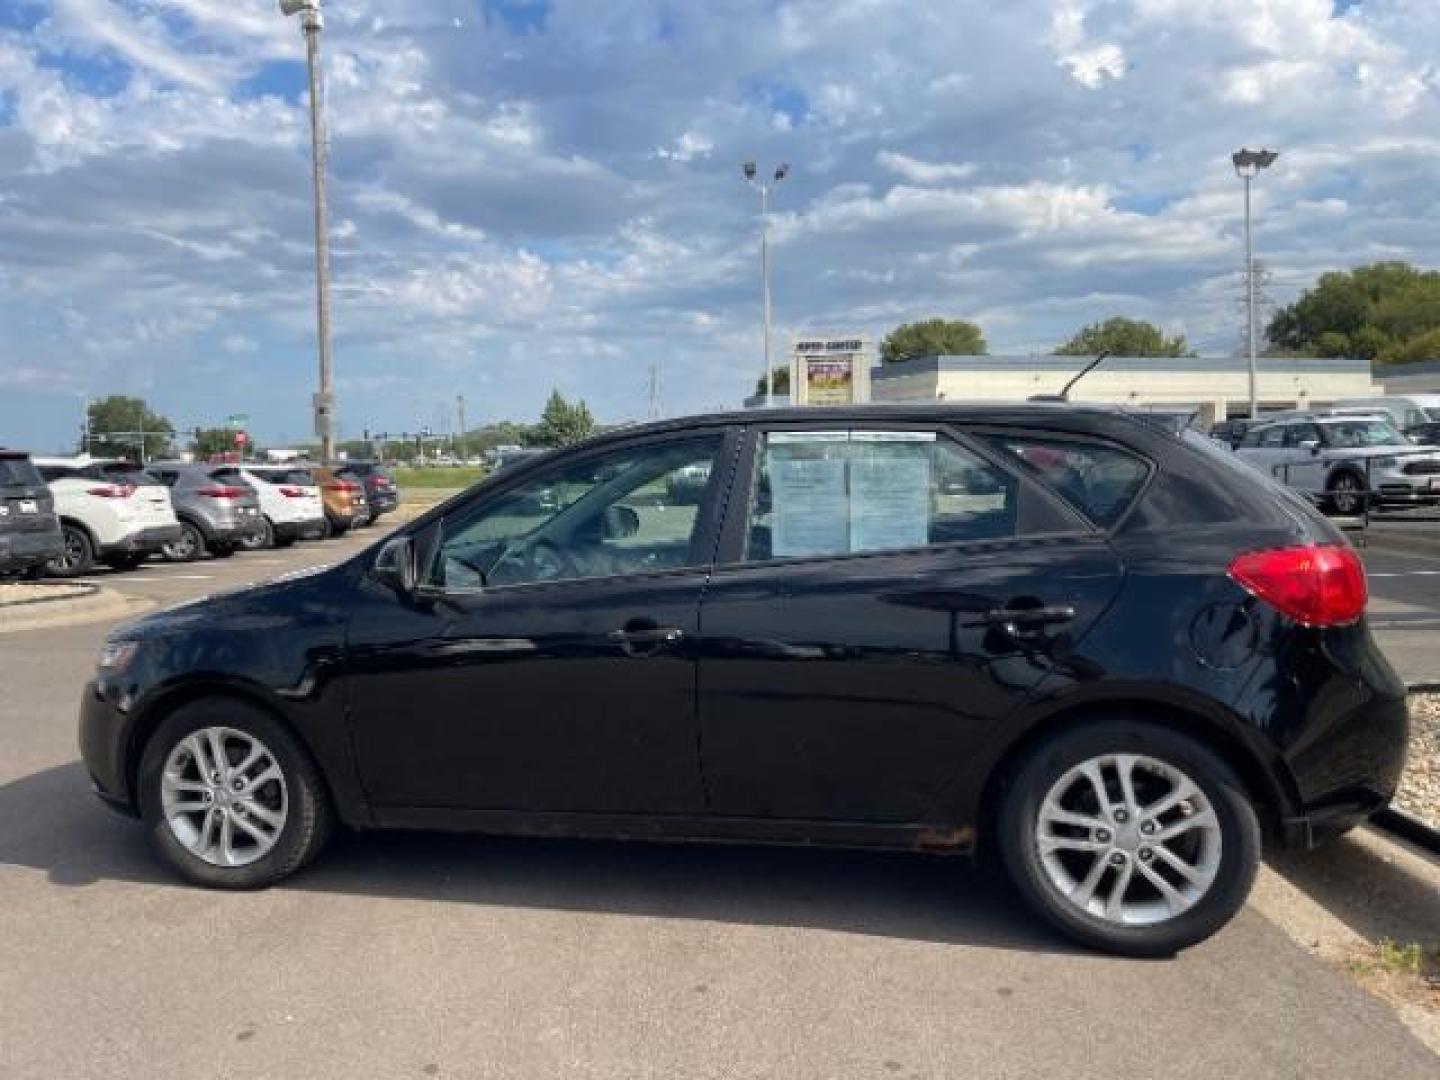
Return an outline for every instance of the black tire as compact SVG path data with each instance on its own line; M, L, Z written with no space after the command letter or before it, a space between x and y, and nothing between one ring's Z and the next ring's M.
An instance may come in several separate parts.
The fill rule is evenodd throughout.
M182 706L162 722L146 744L137 777L139 807L152 844L164 860L190 881L207 887L238 890L263 888L284 879L310 862L323 848L334 829L334 815L323 779L306 749L283 723L264 711L241 702L225 699L204 699ZM162 802L161 776L167 758L178 743L197 730L212 727L227 727L259 740L270 751L283 776L288 802L286 817L273 849L255 861L243 866L220 866L207 861L184 847L166 820Z
M67 522L62 524L62 531L65 547L64 554L46 564L46 569L50 576L61 578L72 578L82 576L93 571L95 564L95 547L88 534L82 527Z
M338 538L344 536L349 530L351 526L350 523L342 523L326 514L325 523L324 538L329 539Z
M47 569L45 563L36 563L30 565L19 571L19 576L22 580L29 581L37 581L43 579L46 575Z
M182 535L178 541L164 545L162 555L167 561L178 562L193 562L203 556L207 550L205 538L200 528L187 520L180 523Z
M133 571L148 559L148 553L126 553L107 556L104 560L106 564L116 571L124 572Z
M275 538L273 525L267 517L262 516L256 527L250 532L243 534L238 543L239 549L247 551L254 551L266 549L275 546Z
M1332 512L1340 516L1353 516L1363 511L1370 496L1364 478L1349 468L1338 470L1329 477L1326 484L1327 502Z
M1254 881L1261 854L1261 832L1255 810L1241 782L1224 760L1203 745L1172 730L1140 720L1115 719L1066 729L1047 739L1027 755L1005 788L997 816L998 844L1009 875L1029 905L1046 920L1072 938L1094 948L1121 955L1145 957L1168 956L1208 938L1226 924L1242 907ZM1037 828L1042 800L1067 772L1084 761L1110 754L1139 754L1180 770L1194 782L1214 811L1219 830L1220 852L1213 882L1187 911L1147 925L1122 925L1085 910L1070 901L1051 878L1040 856ZM1115 884L1110 870L1100 880Z
M227 559L233 557L239 549L239 544L234 542L226 543L217 543L210 545L210 553L214 559Z
M298 537L292 534L284 537L275 537L273 540L273 547L280 549L288 548L294 545L297 541Z

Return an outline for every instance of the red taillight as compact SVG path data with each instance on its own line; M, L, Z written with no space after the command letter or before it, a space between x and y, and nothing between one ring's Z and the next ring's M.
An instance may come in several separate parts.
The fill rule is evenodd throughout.
M127 499L133 496L136 488L130 485L106 485L87 489L88 494L102 498L112 498Z
M1266 550L1239 555L1230 565L1228 575L1245 590L1300 624L1309 627L1343 626L1358 621L1364 613L1369 594L1360 557L1351 547L1339 545L1324 545Z
M306 497L306 492L303 488L293 487L279 487L279 492L283 497L290 498L301 498Z
M331 481L323 485L326 490L343 493L358 493L361 489L359 485L348 481Z
M380 488L389 488L392 483L388 478L382 477L376 477L373 482L375 487Z
M243 488L224 486L208 486L196 490L196 494L204 497L234 499L244 498L248 494L248 490Z

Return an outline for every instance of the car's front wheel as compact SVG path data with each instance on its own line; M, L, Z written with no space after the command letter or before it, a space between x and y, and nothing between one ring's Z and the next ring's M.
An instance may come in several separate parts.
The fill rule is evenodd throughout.
M182 875L195 883L218 888L248 889L268 886L299 870L321 850L333 827L333 816L324 783L306 750L280 721L255 707L227 700L202 700L186 705L164 720L146 746L138 776L140 809L156 850Z
M198 527L187 521L181 522L179 538L164 544L161 553L166 560L177 562L189 562L200 558L206 551L205 539Z
M1207 747L1167 728L1139 721L1113 720L1071 728L1045 741L1029 754L1006 789L998 817L999 841L1009 873L1030 905L1059 929L1093 947L1131 956L1168 956L1207 938L1228 922L1244 903L1257 871L1261 847L1258 818L1242 784L1224 761Z
M241 550L250 551L262 550L275 546L274 528L268 517L262 516L256 526L251 530L241 535L238 545Z

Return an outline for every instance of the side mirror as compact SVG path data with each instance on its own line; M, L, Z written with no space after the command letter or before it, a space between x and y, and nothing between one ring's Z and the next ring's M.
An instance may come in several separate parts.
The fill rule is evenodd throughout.
M418 578L414 548L409 536L402 535L391 538L380 549L369 571L370 577L374 580L390 587L400 594L410 596L416 592Z

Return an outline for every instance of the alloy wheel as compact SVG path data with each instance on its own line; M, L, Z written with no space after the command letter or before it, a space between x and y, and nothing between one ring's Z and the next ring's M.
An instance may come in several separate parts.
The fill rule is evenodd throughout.
M1363 487L1355 477L1348 475L1343 475L1336 478L1331 487L1332 501L1337 512L1343 515L1351 514L1359 510L1362 502Z
M1169 921L1196 907L1214 884L1221 865L1222 835L1217 812L1201 788L1181 770L1153 757L1131 754L1111 754L1091 758L1066 771L1045 794L1036 820L1035 837L1039 859L1051 886L1071 905L1090 916L1118 926L1149 926Z
M284 830L290 805L285 777L273 752L252 734L226 727L207 727L191 733L174 746L166 759L161 777L161 805L167 828L185 849L208 864L225 868L245 866L260 860L274 848Z

